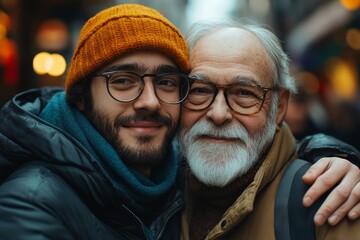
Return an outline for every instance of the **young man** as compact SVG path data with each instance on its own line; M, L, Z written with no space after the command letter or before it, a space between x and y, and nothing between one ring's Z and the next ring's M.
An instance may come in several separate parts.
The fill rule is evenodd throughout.
M83 28L67 75L65 92L61 89L46 88L28 91L18 95L1 110L0 125L0 239L153 239L177 239L180 235L180 212L184 204L176 182L179 154L177 146L172 140L177 128L180 115L180 104L186 96L189 87L188 76L181 74L189 71L187 46L179 31L166 19L156 11L143 6L126 4L113 7L101 12L87 22ZM354 178L349 186L354 186L359 180ZM346 174L340 171L337 180ZM343 166L351 166L345 160ZM350 174L356 176L357 171Z
M183 219L183 239L237 239L268 240L275 239L274 214L275 197L279 182L288 164L296 158L296 142L284 120L290 93L296 88L288 72L288 60L277 38L269 31L263 28L229 21L221 23L217 22L206 22L195 25L188 34L187 40L190 51L191 78L192 83L188 97L183 103L180 140L184 156L187 162L186 179L186 209ZM324 224L316 229L316 239L360 239L360 220L350 222L346 217L334 227ZM284 225L288 219L281 219Z
M87 22L81 32L78 44L75 50L66 80L66 91L47 88L29 91L18 95L1 110L0 198L0 239L175 239L179 237L179 213L183 203L180 192L175 183L178 163L178 148L171 142L177 129L180 113L180 103L186 95L189 86L187 76L182 74L189 71L187 46L181 34L169 21L156 11L139 5L120 5L101 12Z

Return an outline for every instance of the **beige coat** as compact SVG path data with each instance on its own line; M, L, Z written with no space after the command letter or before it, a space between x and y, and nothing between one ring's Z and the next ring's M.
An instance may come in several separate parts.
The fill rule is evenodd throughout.
M255 176L254 180L238 198L234 204L227 210L218 224L211 230L205 239L248 240L275 240L274 225L274 211L275 195L279 181L285 168L290 161L295 158L296 144L295 139L288 128L285 124L276 135L274 142L267 157ZM327 225L316 229L317 239L336 240L346 240L360 240L360 220L353 222L349 222L346 218L335 227L331 227ZM182 240L188 240L188 224L187 217L191 212L191 201L186 193L186 186L185 193L187 205L182 218Z

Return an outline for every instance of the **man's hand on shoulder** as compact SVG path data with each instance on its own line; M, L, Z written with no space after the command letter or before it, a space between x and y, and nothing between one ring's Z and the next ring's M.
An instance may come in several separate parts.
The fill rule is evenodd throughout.
M304 174L303 179L304 183L312 185L304 196L303 201L304 206L310 206L326 192L331 189L332 190L317 212L314 218L315 224L319 226L323 224L327 221L331 226L336 224L347 215L350 220L354 220L360 217L360 169L355 165L345 159L337 157L323 157L311 166L309 170Z

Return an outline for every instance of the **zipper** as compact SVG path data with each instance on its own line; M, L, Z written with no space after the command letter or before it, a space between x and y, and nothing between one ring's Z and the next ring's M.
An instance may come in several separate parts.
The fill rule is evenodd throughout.
M156 240L162 239L161 238L165 229L167 225L167 224L172 217L179 212L179 210L185 205L182 201L180 204L176 204L178 205L174 208L172 208L172 212L165 218L165 222L164 222L163 226L159 232L156 237ZM181 198L179 198L167 205L169 206L168 208L176 203L176 202L181 200Z
M146 236L145 231L143 227L144 224L143 223L141 220L136 214L123 204L122 203L122 207L134 218L135 218L140 228L142 229L144 236Z
M161 238L165 228L169 220L170 219L176 214L181 207L180 206L178 207L175 209L174 209L173 213L169 215L166 219L165 223L158 235L157 234L156 239L159 240Z

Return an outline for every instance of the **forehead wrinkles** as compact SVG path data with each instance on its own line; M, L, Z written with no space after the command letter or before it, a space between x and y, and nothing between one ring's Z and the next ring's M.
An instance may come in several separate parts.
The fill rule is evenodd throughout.
M261 80L271 83L274 75L274 67L270 57L265 48L256 36L250 32L240 29L231 28L229 29L223 29L213 33L211 33L200 39L191 52L190 57L191 68L196 71L200 68L205 67L210 67L216 69L231 68L235 68L239 67L240 69L249 71L256 74Z

